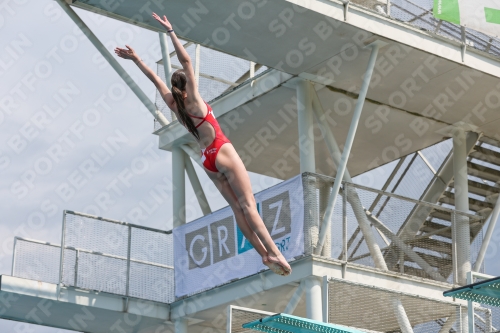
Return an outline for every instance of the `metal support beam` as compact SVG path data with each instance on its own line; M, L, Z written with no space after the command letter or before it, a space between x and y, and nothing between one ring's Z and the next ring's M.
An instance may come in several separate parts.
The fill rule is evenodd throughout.
M466 145L466 134L463 128L457 127L453 133L453 163L454 177L455 199L455 209L464 212L469 212L468 185L467 154ZM467 284L467 273L471 270L470 247L470 234L469 217L453 213L452 216L452 229L454 229L452 241L456 255L454 259L456 266L456 281L461 285ZM469 327L468 319L467 309L461 307L461 326L464 330L467 326L469 329L469 333L473 333L473 327Z
M305 283L306 305L306 316L310 319L319 321L323 321L322 314L323 311L322 306L322 293L321 286L322 284L318 277L310 276L304 279Z
M171 80L170 80L172 72L171 60L169 55L168 42L167 34L163 32L159 32L159 36L161 48L163 64L166 84L169 89L172 89L171 84Z
M305 283L302 279L300 283L297 287L294 293L291 297L286 307L283 312L283 313L292 314L296 308L301 299L304 289Z
M312 107L311 94L311 88L310 83L304 80L299 80L296 86L298 114L298 125L300 164L300 172L316 172L315 161L315 153L312 129L313 131L313 115L311 111Z
M353 187L346 190L347 199L351 204L354 213L359 224L368 247L377 268L388 270L379 247L375 240L370 224L364 212L364 208L356 191ZM325 123L325 113L318 96L314 88L312 91L312 104L314 113L316 117L317 123L322 133L332 158L337 167L342 163L342 156L337 143L330 129ZM331 193L327 203L320 230L320 241L323 234L325 240L316 247L316 254L321 254L327 238L330 234L330 230L329 226L331 222L331 217L335 203L331 206L333 192ZM346 167L343 176L344 181L352 182L349 172Z
M195 49L195 69L194 67L195 73L195 79L197 84L199 84L200 70L200 52L201 48L200 44L196 44Z
M186 172L189 178L191 184L196 196L201 209L204 215L208 215L212 212L202 186L189 156L185 156L184 160L185 164Z
M453 179L454 174L453 171L453 152L451 152L435 175L430 186L425 191L419 200L431 203L437 202L438 200L449 185ZM422 206L418 206L411 214L408 218L401 231L399 234L402 240L410 239L414 237L433 208ZM466 148L467 154L473 149L479 137L477 133L469 132L466 139Z
M466 140L466 132L461 128L456 128L453 135L453 164L454 176L455 198L455 209L464 212L469 212L467 159ZM470 233L469 218L466 216L455 214L454 224L456 239L452 240L456 243L457 253L457 271L458 273L457 280L459 284L464 285L467 283L467 273L471 270L470 253Z
M328 276L324 275L322 281L322 305L323 313L322 311L323 318L323 322L328 323L329 321L329 284L328 280L329 280Z
M182 225L186 223L186 214L185 191L185 155L181 147L176 147L172 149L172 173L173 193L174 191L173 200L173 227L175 228Z
M499 195L496 202L495 206L490 216L488 227L483 239L480 250L474 265L473 271L477 272L479 271L484 260L485 255L492 237L493 232L498 221L498 218L500 214L500 195Z
M381 46L386 44L380 41L376 41L369 45L372 49L367 70L364 76L362 86L360 92L353 115L351 125L349 129L340 163L338 166L337 173L331 195L330 196L327 211L321 225L318 246L321 249L326 239L327 224L330 223L337 197L341 184L347 165L347 161L350 153L365 100L373 72L378 53Z
M363 82L356 105L351 124L346 140L341 158L337 165L337 173L327 207L326 212L321 224L317 252L321 251L326 239L328 228L328 224L330 224L338 193L347 168L347 162L352 146L360 118L373 72L379 49L386 44L380 41L376 41L367 46L372 48L367 70L364 75ZM359 211L353 207L356 216L360 215L359 222L365 237L371 253L378 268L388 270L379 248L374 239L370 226L365 224L365 220L361 216L364 212ZM335 160L338 153L332 150L331 153ZM348 189L347 194L349 199L350 194ZM331 138L326 141L332 141ZM353 193L352 195L358 196Z
M328 200L330 192L330 188L327 183L319 188L319 217L318 222L321 220L325 213L327 208ZM331 258L331 225L327 226L330 230L327 230L327 236L323 247L321 251L320 255L324 257Z
M403 242L399 237L393 234L389 228L384 225L381 221L371 214L371 212L365 211L370 220L374 225L378 229L388 237L390 238L392 243L397 247L412 260L417 264L430 276L434 279L439 281L446 282L447 280L443 277L436 271L423 259L408 245ZM403 262L400 262L400 266L404 264L404 259Z
M65 12L81 30L83 33L97 49L129 87L145 106L148 110L162 126L169 124L169 122L161 112L156 107L147 96L133 80L115 58L100 41L68 4L63 0L55 0L62 8Z
M441 328L438 333L449 333L450 329L452 328L456 321L456 317L457 317L456 313L454 313L449 317L448 317L446 321Z
M436 203L453 180L454 175L453 168L453 150L446 158L426 189L419 199L421 201L432 203ZM414 238L431 212L433 208L429 206L421 205L417 205L409 215L397 235L404 241ZM476 144L480 136L474 132L468 132L466 138L466 147L467 155L471 151ZM388 251L385 258L389 267L393 267L397 263L398 257L397 249L396 251Z
M400 327L402 333L413 333L413 330L401 301L398 299L393 299L392 302L393 307L397 321Z
M183 144L185 145L181 145L182 150L197 163L200 167L204 168L203 164L202 164L200 155L199 151L198 154L191 146L187 145Z

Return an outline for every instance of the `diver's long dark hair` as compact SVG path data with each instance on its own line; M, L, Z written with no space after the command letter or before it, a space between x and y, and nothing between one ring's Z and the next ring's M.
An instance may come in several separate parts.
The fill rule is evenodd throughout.
M194 124L192 118L188 114L185 108L184 100L183 95L183 91L185 91L186 83L187 79L185 73L181 70L177 70L172 74L171 78L172 90L172 94L177 106L178 115L179 115L181 123L195 136L198 141L200 139L198 131Z

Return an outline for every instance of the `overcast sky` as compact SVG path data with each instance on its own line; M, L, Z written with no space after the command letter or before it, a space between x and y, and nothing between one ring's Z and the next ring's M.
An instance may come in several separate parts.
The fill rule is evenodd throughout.
M154 205L149 192L159 183L171 184L170 153L158 149L158 138L153 134L153 118L119 76L100 56L96 49L55 2L50 0L28 1L3 1L0 11L0 105L0 189L1 193L0 210L0 274L11 274L13 236L20 236L60 244L62 213L64 209L79 211L163 229L171 229L171 197L165 197L162 204ZM132 45L151 68L156 69L155 61L161 59L158 34L82 10L74 9L112 53L115 46ZM133 63L119 58L119 61L153 102L155 98L155 87ZM0 320L0 332L56 332L60 330ZM195 166L205 188L210 191L209 201L213 210L227 205L199 168ZM146 206L150 207L147 220L139 220L129 213ZM257 181L253 178L256 190L271 185L264 180ZM198 205L194 201L195 213L187 218L191 220L202 215ZM111 136L119 142L114 146L107 141ZM188 198L194 198L188 182Z
M96 49L53 0L12 0L3 2L0 8L0 166L0 274L10 275L14 235L60 244L62 213L64 209L79 211L162 229L170 229L172 197L165 197L163 203L155 206L150 192L157 183L171 184L170 153L158 149L158 138L153 134L153 118L119 76L100 56ZM82 10L74 9L111 52L117 46L132 45L149 66L156 70L155 61L161 58L158 34ZM132 62L119 59L119 63L128 71L151 100L155 100L155 87ZM62 332L61 330L0 320L0 332ZM205 189L210 193L209 201L213 211L227 205L199 167L195 166ZM252 175L254 192L275 184L276 180ZM150 207L147 220L137 219L133 212L146 206ZM196 201L192 201L195 210L188 220L202 216ZM498 265L491 267L489 273L498 274ZM188 198L194 198L188 182ZM115 145L109 143L110 138L115 138ZM497 232L494 245L500 240Z

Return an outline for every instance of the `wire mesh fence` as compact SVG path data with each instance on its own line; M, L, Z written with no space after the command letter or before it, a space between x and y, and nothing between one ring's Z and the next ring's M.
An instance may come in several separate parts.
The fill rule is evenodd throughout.
M322 255L347 262L449 283L456 283L456 265L457 251L463 250L453 246L455 240L458 244L471 244L471 262L474 263L482 242L482 228L484 221L483 217L456 211L452 209L401 196L397 194L385 192L350 183L344 182L334 209L328 239L325 245L329 247L328 251L323 250ZM317 231L320 227L319 223L323 218L326 207L324 203L329 195L335 179L315 174L304 174L305 198L306 211L310 211L310 219L305 215L305 231L310 233L305 240L306 253L313 253L317 243ZM470 239L462 239L454 233L457 219L469 225Z
M457 303L445 302L412 294L367 285L341 279L331 279L328 284L328 297L329 301L328 312L328 322L352 327L369 332L404 332L403 327L409 327L414 333L439 332L460 332L461 322L457 320L460 307ZM446 322L450 326L446 331Z
M421 29L461 43L464 42L467 46L486 53L496 57L500 57L500 40L477 31L467 28L463 30L461 26L448 22L436 19L433 14L434 0L353 0L350 2L369 9L377 13L408 24Z
M76 287L166 303L172 303L174 298L173 243L171 233L91 216L65 210L63 226L63 249L58 245L16 237L15 241L12 268L13 276L72 287Z
M74 212L66 211L64 215L63 230L63 240L62 263L60 267L62 285L106 292L121 295L168 303L174 301L173 246L173 242L171 233L96 217Z
M17 237L14 239L14 249L12 267L12 276L56 284L59 280L60 252L60 246L44 242Z

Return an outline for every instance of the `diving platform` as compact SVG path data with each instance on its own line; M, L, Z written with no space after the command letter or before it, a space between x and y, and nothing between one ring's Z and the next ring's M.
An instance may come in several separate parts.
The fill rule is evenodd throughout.
M429 207L454 216L466 216L473 221L476 217L439 206L367 188L360 185L344 183L333 224L324 249L319 255L315 254L315 226L319 218L310 212L325 210L321 194L311 196L319 188L332 186L333 178L304 172L298 177L255 194L265 218L269 213L276 230L283 230L276 240L293 267L293 274L285 277L276 275L254 260L257 254L246 246L237 251L234 244L241 244L241 238L227 238L224 233L211 233L211 247L202 245L207 225L211 231L224 225L230 231L231 224L226 217L231 209L225 208L168 232L65 210L63 221L63 246L17 237L15 243L12 276L0 277L1 318L54 327L100 333L113 331L146 333L164 330L178 331L182 326L189 332L201 333L208 329L218 332L244 332L234 327L247 317L237 315L234 320L228 322L228 309L232 306L243 306L270 313L284 312L306 318L314 316L325 322L357 328L366 331L384 332L398 330L404 317L415 328L437 331L449 320L450 327L460 325L454 314L467 302L444 297L443 292L454 287L455 274L449 262L425 250L425 246L434 246L434 251L444 251L452 261L456 260L447 243L429 239L397 241L400 250L404 249L405 265L396 265L385 271L375 267L365 240L355 236L356 242L350 242L350 237L357 234L356 207L355 199L348 194L354 191L367 207L376 199L387 204L372 211L390 230L384 229L386 237L398 238L394 235L404 220L404 216L391 213L394 204L409 215L412 207ZM229 252L222 258L217 259L217 244L224 244ZM383 247L384 238L378 238L382 249L387 256L399 248ZM194 259L198 266L190 270L186 262ZM281 209L268 211L268 207L274 207L281 202ZM422 265L422 261L413 262L419 258L425 259L429 266ZM319 297L320 302L313 303L311 297Z
M160 230L71 211L63 211L61 245L16 237L11 276L0 276L0 318L84 332L164 333L250 332L242 324L278 313L302 317L313 321L345 326L365 332L438 333L465 332L468 325L465 311L474 309L464 300L445 297L442 292L465 285L466 270L482 271L487 247L500 213L500 138L496 132L500 121L500 41L432 18L429 4L381 0L177 1L157 2L82 0L56 0L153 115L160 148L172 152L173 230ZM192 162L201 163L196 142L167 109L160 97L153 104L74 11L75 7L158 32L163 55L156 70L165 81L178 66L163 29L151 16L151 11L167 15L192 58L202 97L210 103L219 122L250 171L284 181L255 195L258 211L274 241L291 265L294 273L285 277L271 273L240 231L229 206L213 212ZM204 216L188 223L186 219L186 173ZM363 185L375 179L383 184L376 189ZM494 333L494 322L482 331ZM236 306L255 309L251 315Z
M217 332L226 332L227 308L231 305L241 305L268 312L282 312L300 285L300 279L313 277L323 282L323 276L328 276L324 282L331 294L328 298L331 322L368 329L398 328L398 322L391 305L391 297L402 298L406 307L417 309L425 308L429 311L423 314L421 310L412 313L407 310L413 324L424 323L449 317L461 303L450 301L442 296L443 291L449 289L451 285L409 276L402 277L395 273L380 272L372 268L353 265L349 267L346 279L342 278L342 262L310 257L301 259L293 263L294 277L283 278L267 271L167 304L140 299L128 298L118 295L72 287L62 287L58 298L58 285L34 280L2 275L0 284L1 318L57 328L94 333L114 332L147 333L159 331L174 331L176 321L185 320L189 332L198 333L211 329ZM293 314L302 317L307 317L305 297L300 297ZM352 302L354 296L360 292L371 301L362 305ZM358 312L360 306L372 311L361 319L351 314ZM393 287L397 283L400 291L393 291ZM337 307L343 302L342 311ZM235 329L228 332L240 332Z
M172 2L163 8L154 3L144 4L126 0L107 8L98 0L72 1L73 6L131 23L155 31L164 31L150 16L151 11L167 11L179 37L191 42L269 67L272 71L236 88L211 102L215 113L231 141L242 155L249 171L286 180L299 173L298 147L297 101L296 82L302 80L310 81L325 112L324 122L329 126L340 146L344 144L371 50L367 45L374 40L380 40L388 44L380 49L348 165L351 176L357 175L448 138L454 126L464 123L471 129L495 139L500 117L498 107L500 103L500 70L495 41L488 47L467 31L465 41L455 39L453 28L446 24L431 26L428 9L418 8L407 1L391 7L392 16L375 10L376 5L385 6L383 2L371 2L374 6L366 7L367 1L352 1L347 4L341 1L268 1L240 3L190 1ZM160 138L160 149L170 150L180 144L188 143L195 147L195 141L176 121L155 132ZM333 176L336 168L319 156L328 156L328 149L319 138L315 143L317 172ZM315 128L314 136L321 137L321 132ZM440 26L447 34L439 33ZM411 24L402 21L405 17Z

